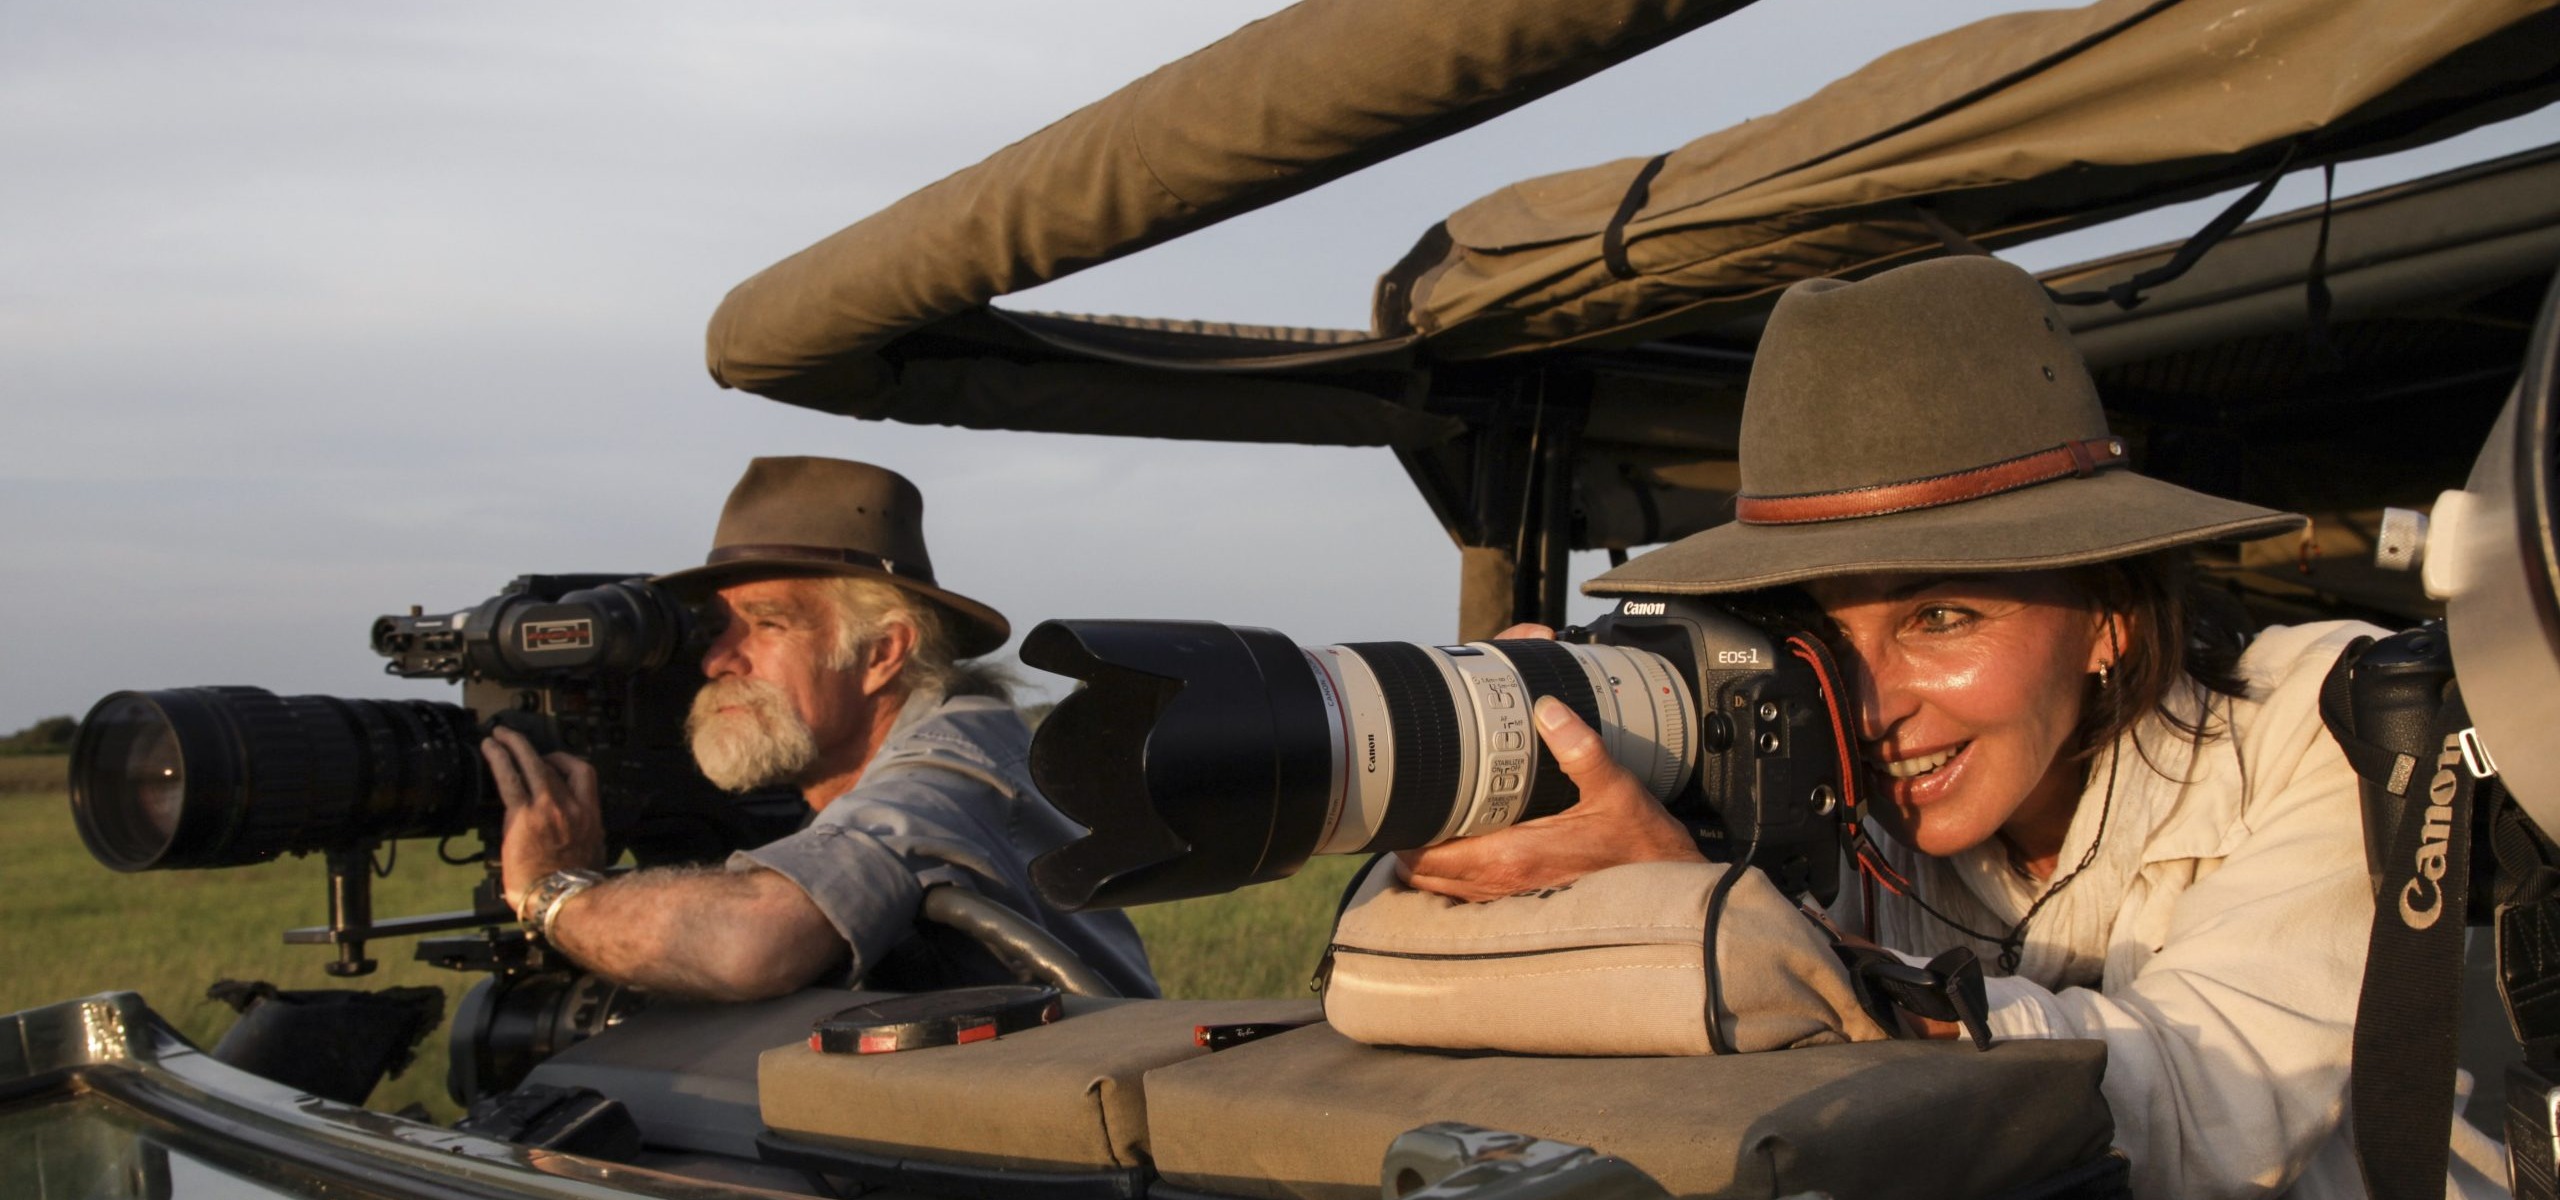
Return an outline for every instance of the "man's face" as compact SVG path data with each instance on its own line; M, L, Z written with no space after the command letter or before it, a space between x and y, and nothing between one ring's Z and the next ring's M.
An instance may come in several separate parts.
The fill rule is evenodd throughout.
M822 596L817 579L785 578L736 584L719 590L710 608L723 626L702 661L707 683L696 698L687 726L696 760L713 783L733 791L796 781L865 737L873 701L860 687L856 671L832 665L836 645L835 614Z

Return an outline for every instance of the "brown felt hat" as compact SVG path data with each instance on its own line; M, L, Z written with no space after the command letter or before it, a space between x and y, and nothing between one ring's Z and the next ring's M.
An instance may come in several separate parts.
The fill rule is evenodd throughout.
M2025 271L1995 258L1968 255L1925 261L1854 282L1816 278L1784 292L1769 318L1749 381L1740 434L1736 519L1636 558L1584 585L1591 595L1712 594L1867 572L2012 571L2089 564L2195 542L2263 537L2298 528L2298 516L2208 496L2129 471L2123 443L2109 433L2094 383L2041 284Z
M707 590L748 579L798 575L832 575L874 578L940 604L949 618L956 656L973 657L998 649L1010 636L1009 622L992 608L942 588L935 579L922 532L923 497L913 483L895 472L871 464L817 457L761 457L753 459L724 506L705 565L658 576L656 582L682 589Z

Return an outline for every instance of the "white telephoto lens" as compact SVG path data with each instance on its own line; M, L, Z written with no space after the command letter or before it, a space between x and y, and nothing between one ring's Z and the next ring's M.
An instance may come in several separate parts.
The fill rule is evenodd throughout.
M1438 648L1391 642L1306 648L1323 699L1333 758L1328 810L1315 853L1337 854L1408 848L1492 832L1569 806L1577 797L1546 751L1531 714L1536 696L1553 693L1597 727L1608 755L1635 775L1658 799L1668 799L1686 785L1695 765L1697 713L1687 685L1667 660L1630 647L1521 641Z

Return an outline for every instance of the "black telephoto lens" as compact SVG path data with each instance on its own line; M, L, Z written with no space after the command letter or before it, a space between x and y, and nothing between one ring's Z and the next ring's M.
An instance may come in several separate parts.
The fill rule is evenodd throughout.
M477 750L476 722L467 708L434 702L349 700L323 696L282 697L248 686L116 692L96 704L81 724L71 757L71 796L76 825L95 858L119 871L245 865L278 856L400 837L444 836L468 832L495 806Z

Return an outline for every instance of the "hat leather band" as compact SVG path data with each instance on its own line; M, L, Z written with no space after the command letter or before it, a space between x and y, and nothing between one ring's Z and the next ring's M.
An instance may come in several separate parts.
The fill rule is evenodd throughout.
M872 569L928 585L935 584L928 564L897 561L860 550L789 544L740 544L717 547L706 557L706 566L744 560L765 562L788 561L848 565Z
M1803 524L1868 517L1947 505L2012 491L2069 476L2088 478L2101 469L2124 465L2126 456L2121 439L2105 437L2070 441L2055 447L1973 469L1899 483L1777 497L1737 497L1735 514L1744 523L1758 525Z

